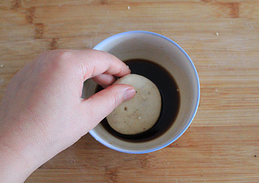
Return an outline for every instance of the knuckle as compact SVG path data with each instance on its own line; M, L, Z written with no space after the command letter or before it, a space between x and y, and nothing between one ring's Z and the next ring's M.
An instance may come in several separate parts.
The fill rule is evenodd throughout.
M118 107L121 103L122 101L122 95L118 93L115 93L113 98L114 102L114 108Z
M72 67L73 63L73 53L71 51L65 50L57 50L59 51L55 51L53 59L51 64L54 69L63 70L69 71Z
M119 99L118 95L115 95L114 98L114 108L118 107L119 103Z
M59 52L58 50L56 54L55 52L55 55L54 60L59 63L67 63L68 61L72 59L72 52L71 52L67 50L59 50Z

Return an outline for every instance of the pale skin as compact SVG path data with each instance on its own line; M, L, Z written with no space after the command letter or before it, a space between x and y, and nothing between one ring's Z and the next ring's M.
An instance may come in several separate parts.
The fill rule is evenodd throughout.
M122 61L108 53L89 49L84 50L62 50L48 51L41 54L32 62L28 64L17 73L13 77L8 86L0 107L0 183L24 182L33 171L60 152L67 148L76 142L93 128L119 105L124 101L130 99L135 96L135 91L132 86L119 84L111 85L115 80L115 76L120 77L130 74L130 70ZM81 99L83 82L90 78L105 88L105 89L87 99Z

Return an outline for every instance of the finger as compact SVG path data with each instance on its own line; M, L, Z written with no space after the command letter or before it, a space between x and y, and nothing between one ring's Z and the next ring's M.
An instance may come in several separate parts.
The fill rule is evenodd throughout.
M106 74L121 77L130 73L130 70L128 66L123 62L111 54L107 53L107 52L90 49L86 49L84 50L63 50L63 58L70 61L68 62L70 63L72 62L79 67L77 67L79 72L82 71L81 73L84 80L89 79L87 78L92 78L101 74Z
M98 83L100 85L104 88L108 87L109 86L115 82L116 78L114 76L106 74L103 74L96 76L93 78L92 78L94 82Z
M88 99L87 98L84 102L83 100L82 111L83 113L86 121L83 125L85 130L87 130L83 132L86 133L92 129L103 119L108 115L118 106L124 101L133 98L135 94L135 90L132 86L119 84L115 84L95 94Z

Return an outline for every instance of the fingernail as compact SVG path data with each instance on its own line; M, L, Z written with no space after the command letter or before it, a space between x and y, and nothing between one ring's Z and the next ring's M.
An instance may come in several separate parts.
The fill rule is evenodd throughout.
M128 100L134 97L136 93L135 89L133 88L127 88L125 91L125 93L124 100Z

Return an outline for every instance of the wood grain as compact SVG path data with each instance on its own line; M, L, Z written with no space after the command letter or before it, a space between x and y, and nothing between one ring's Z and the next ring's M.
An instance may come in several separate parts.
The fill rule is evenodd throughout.
M96 142L89 134L81 138L78 142L43 165L30 176L26 182L157 182L251 182L255 183L259 182L259 62L259 2L254 0L152 0L145 0L140 2L136 0L28 0L1 0L0 5L0 99L2 99L7 86L13 75L25 65L31 61L42 51L61 48L76 49L91 48L104 39L116 33L133 30L144 30L156 32L164 35L177 42L191 57L198 71L201 84L201 99L198 112L192 124L185 134L176 142L161 150L153 153L138 155L125 154L113 151Z

